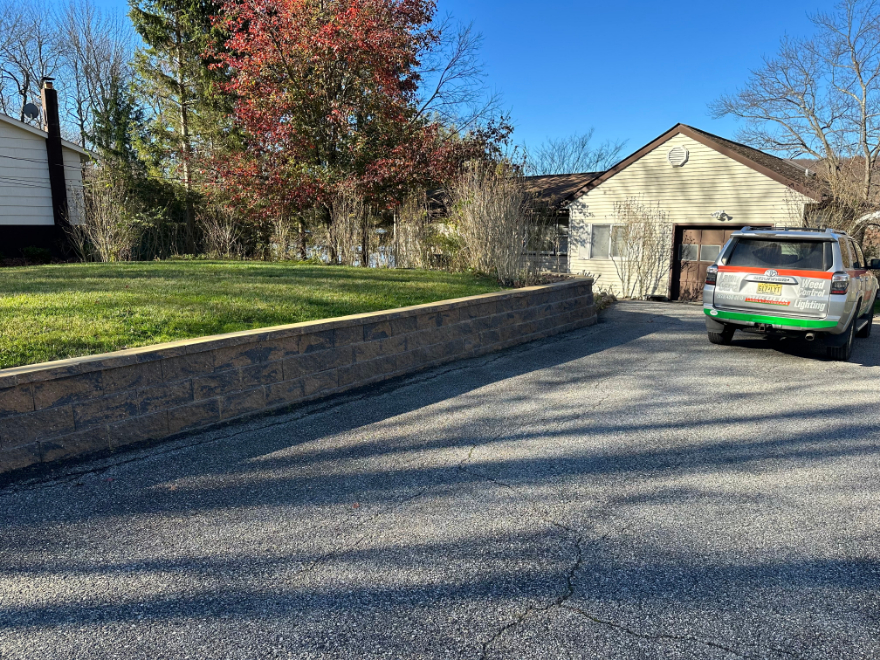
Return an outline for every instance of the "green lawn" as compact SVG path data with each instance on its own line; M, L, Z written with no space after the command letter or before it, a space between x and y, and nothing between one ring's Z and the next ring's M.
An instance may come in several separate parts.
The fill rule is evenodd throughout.
M10 367L201 336L387 309L490 292L500 288L493 279L434 271L371 269L278 263L202 261L194 262L173 261L106 264L73 264L0 269L0 368Z

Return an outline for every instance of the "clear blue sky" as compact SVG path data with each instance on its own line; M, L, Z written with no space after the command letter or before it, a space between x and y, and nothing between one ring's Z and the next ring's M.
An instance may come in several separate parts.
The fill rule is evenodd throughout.
M813 30L806 13L832 9L833 0L736 0L721 3L713 0L615 1L438 0L439 11L473 23L484 36L483 54L490 80L503 95L516 127L515 141L537 144L547 137L561 137L594 126L598 138L627 140L626 153L632 152L680 121L733 139L737 123L732 119L712 120L705 105L723 92L732 91L746 80L749 69L760 66L762 56L774 53L782 35L809 35Z
M627 140L626 153L632 152L680 121L733 139L737 124L733 119L711 120L706 105L721 93L732 91L746 80L749 69L760 66L762 56L774 53L782 35L807 35L813 30L806 14L833 8L833 0L733 0L725 3L712 0L604 0L600 2L512 0L438 0L438 14L450 14L460 21L473 22L484 37L483 57L490 84L501 93L516 127L514 141L534 145L549 137L561 137L595 127L597 139ZM96 0L102 6L127 12L126 0Z

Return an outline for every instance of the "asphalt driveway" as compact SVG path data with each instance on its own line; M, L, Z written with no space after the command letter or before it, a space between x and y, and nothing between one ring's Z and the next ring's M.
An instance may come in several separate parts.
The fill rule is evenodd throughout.
M814 347L738 339L728 348L708 344L699 306L631 303L617 305L594 327L427 373L286 415L267 417L0 488L0 658L704 658L880 658L880 337L857 342L852 363L828 363Z

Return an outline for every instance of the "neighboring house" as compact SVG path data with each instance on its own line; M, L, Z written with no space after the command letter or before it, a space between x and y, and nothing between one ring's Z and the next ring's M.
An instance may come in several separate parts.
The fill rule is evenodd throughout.
M539 213L540 218L538 230L527 252L531 260L541 271L564 272L568 271L569 247L569 212L567 204L573 195L602 173L597 171L589 173L529 176L524 179L526 191L530 195L532 205Z
M52 153L52 131L46 132L0 113L0 253L7 257L19 257L22 248L30 246L56 248L60 241L64 222L77 224L79 211L82 207L82 165L88 153L78 146L60 138L60 132L55 135L55 155L60 150L63 166L56 164L53 172L49 164ZM44 91L44 108L47 105Z
M598 286L611 287L621 293L621 283L615 263L620 249L615 245L613 226L620 223L615 206L630 199L664 211L668 224L668 265L651 294L658 297L673 299L693 299L701 291L706 269L716 258L722 246L733 231L747 225L802 225L807 207L822 202L822 194L816 193L816 175L803 166L682 124L678 124L607 171L593 177L577 190L567 195L565 202L569 218L568 272L601 275Z

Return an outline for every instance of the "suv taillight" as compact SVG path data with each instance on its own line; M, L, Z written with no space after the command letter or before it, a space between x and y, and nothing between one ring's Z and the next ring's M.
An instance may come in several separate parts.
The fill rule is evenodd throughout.
M841 295L847 293L850 280L850 278L848 274L844 272L838 272L833 274L831 282L831 286L830 293L833 295Z
M718 267L714 265L708 267L706 277L705 284L710 285L715 285L717 280Z

